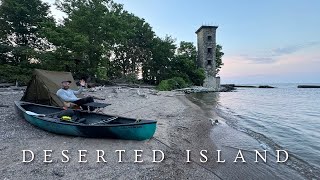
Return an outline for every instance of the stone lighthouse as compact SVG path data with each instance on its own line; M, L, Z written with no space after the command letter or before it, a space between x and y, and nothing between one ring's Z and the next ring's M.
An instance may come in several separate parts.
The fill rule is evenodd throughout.
M198 66L204 69L205 71L206 77L204 81L203 87L209 88L218 91L220 87L220 78L216 76L216 30L219 26L202 26L195 32L197 35L197 41L198 55L197 60Z

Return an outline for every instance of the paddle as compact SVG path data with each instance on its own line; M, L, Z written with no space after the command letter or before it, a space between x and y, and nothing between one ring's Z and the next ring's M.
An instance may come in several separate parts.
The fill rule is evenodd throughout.
M47 116L44 114L38 114L31 111L26 111L26 114L33 116L43 117Z

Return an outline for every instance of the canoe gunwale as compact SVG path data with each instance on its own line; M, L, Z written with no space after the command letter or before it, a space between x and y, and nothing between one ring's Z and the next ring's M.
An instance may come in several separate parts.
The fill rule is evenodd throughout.
M14 101L15 105L22 113L42 121L59 124L66 125L74 126L87 127L109 127L136 126L150 124L155 124L158 122L155 120L145 120L141 119L140 122L135 123L119 124L110 124L98 125L100 124L95 125L85 124L74 122L70 122L58 121L54 118L42 117L30 115L27 114L26 111L21 105L25 104L28 105L28 104L33 105L45 107L49 108L60 109L61 111L64 110L64 109L57 107L45 105L38 104L21 101ZM124 117L98 113L92 112L89 113L85 111L81 110L73 110L76 111L82 112L90 114L104 115L116 117L126 119L130 119L135 120L132 118L128 118Z

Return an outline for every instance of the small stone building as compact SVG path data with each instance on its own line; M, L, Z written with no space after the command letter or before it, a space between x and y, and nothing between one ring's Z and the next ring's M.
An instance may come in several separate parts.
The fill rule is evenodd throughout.
M198 66L204 69L206 74L206 78L204 81L203 87L210 88L210 89L219 90L220 86L220 77L216 77L216 30L219 26L202 26L195 32L197 35L197 41L198 55L197 60Z

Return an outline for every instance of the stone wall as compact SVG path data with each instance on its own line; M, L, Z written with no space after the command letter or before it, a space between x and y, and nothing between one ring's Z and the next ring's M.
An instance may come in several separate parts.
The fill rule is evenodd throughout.
M221 80L217 81L216 77L216 73L215 69L216 63L215 56L216 58L216 32L217 26L202 26L196 31L197 35L197 38L198 56L197 62L198 66L205 69L206 73L206 78L204 82L204 87L211 88L217 88L217 84ZM220 86L220 82L218 86Z

